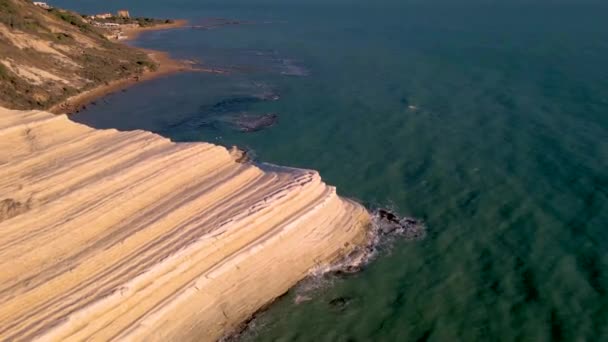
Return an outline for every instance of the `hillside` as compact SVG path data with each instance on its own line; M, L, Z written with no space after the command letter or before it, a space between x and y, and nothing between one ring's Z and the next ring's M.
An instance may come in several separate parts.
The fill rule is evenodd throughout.
M140 75L147 69L155 69L156 65L145 52L106 39L97 28L85 22L79 14L59 9L46 10L33 5L29 0L0 0L0 106L16 109L38 109L49 108L71 96L111 81Z

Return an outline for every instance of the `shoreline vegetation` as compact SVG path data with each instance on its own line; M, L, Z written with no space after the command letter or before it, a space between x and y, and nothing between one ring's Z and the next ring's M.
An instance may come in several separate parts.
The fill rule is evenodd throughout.
M86 90L46 109L50 112L57 114L74 114L84 109L89 105L95 105L97 100L111 94L128 88L140 82L148 81L156 78L182 72L192 72L225 73L222 70L210 69L199 66L197 61L191 60L180 60L172 58L168 52L137 47L134 48L146 54L150 60L154 63L155 67L149 68L138 74L127 77L114 80L101 84L94 88ZM137 39L142 33L146 32L167 30L188 27L189 23L186 19L171 20L167 19L159 22L144 26L121 28L120 34L107 34L108 39L118 40L121 44Z
M51 6L45 3L22 0L0 0L0 94L0 106L12 109L42 109L56 113L75 113L99 98L137 83L159 77L183 71L221 73L225 71L205 68L197 61L172 59L166 52L143 49L126 44L144 32L188 27L188 21L183 20L131 17L128 11L122 10L115 14L86 15Z
M221 71L196 67L197 62L188 60L178 60L171 57L168 52L134 47L138 50L145 53L154 65L138 74L109 81L94 88L84 91L46 109L51 113L60 114L74 114L84 109L90 104L95 104L96 100L113 93L123 90L140 82L146 81L176 73L188 71L209 72L220 73ZM138 17L130 18L127 11L119 11L117 16L107 13L99 15L81 15L86 21L101 30L106 38L123 44L135 40L144 32L167 30L186 27L189 23L186 19L167 19L145 18ZM122 12L126 12L127 16L119 16Z
M156 64L155 68L146 70L139 74L107 82L91 89L85 90L80 93L68 98L61 102L54 105L46 110L55 114L74 114L86 108L88 105L95 104L98 99L113 93L123 90L140 82L151 80L160 77L184 71L203 71L203 69L194 67L195 61L189 61L177 60L170 57L168 53L160 51L139 48L139 50L145 52L150 59Z
M220 74L226 72L218 69L211 69L198 66L198 62L191 60L178 60L171 57L167 52L141 48L137 48L146 54L157 66L156 68L147 70L140 74L124 78L114 80L82 92L66 99L45 110L55 114L75 114L85 109L90 105L96 105L98 100L106 96L126 89L139 83L181 72L196 72L213 73Z
M169 29L184 28L189 26L189 22L184 19L177 19L170 22L158 24L152 26L148 26L129 28L125 29L124 32L125 37L124 40L129 41L136 40L142 33L150 31L169 30Z
M140 74L114 80L82 92L50 107L45 109L50 112L57 114L75 114L86 108L89 104L95 105L97 100L113 93L124 90L138 83L151 80L160 77L182 72L199 72L221 74L228 72L225 70L202 67L199 62L192 60L180 60L172 58L168 52L156 50L134 47L136 49L147 54L151 61L155 63L156 67L146 69ZM110 40L114 40L124 44L137 39L143 32L160 31L180 28L207 29L229 25L250 24L248 22L216 18L205 24L199 25L191 25L187 19L168 19L136 18L133 20L148 22L143 26L134 26L130 24L121 24L117 32L115 27L105 36ZM115 16L107 20L113 24Z

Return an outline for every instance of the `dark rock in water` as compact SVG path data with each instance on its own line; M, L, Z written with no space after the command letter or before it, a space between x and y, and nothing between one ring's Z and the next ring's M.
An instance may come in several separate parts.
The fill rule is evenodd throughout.
M417 220L413 218L407 218L403 219L403 223L404 222L407 224L415 225L419 223L418 220Z
M379 209L378 212L380 218L384 219L390 222L397 223L398 225L399 221L398 217L394 214L384 209Z
M377 212L379 219L379 233L385 235L393 234L402 228L399 218L393 213L384 209L379 209Z
M382 235L397 235L402 236L407 239L416 239L424 236L425 232L424 226L416 219L407 217L401 218L395 214L385 209L379 209L377 212L378 232Z
M338 297L331 300L330 300L328 304L333 307L340 310L340 311L344 310L347 305L352 301L352 298L348 297Z
M246 109L250 105L263 101L265 100L259 97L253 96L243 96L239 97L235 97L222 100L209 107L205 106L201 107L201 111L206 112L211 112L212 114L233 112L240 111Z
M272 113L259 116L250 115L246 114L242 115L235 120L234 123L238 128L241 132L254 132L269 127L273 125L277 122L278 118L276 114Z
M264 91L259 94L253 95L245 95L226 98L211 104L200 105L198 111L191 113L187 113L174 117L172 122L166 123L167 130L182 130L195 131L199 129L211 129L220 131L225 128L237 130L243 132L254 132L272 126L277 122L278 118L277 114L252 114L248 113L249 108L257 103L267 101L275 101L279 99L278 95L271 91Z
M203 128L209 128L213 129L217 128L214 120L205 116L186 115L186 116L179 118L174 122L167 123L166 126L168 130L174 130L178 129L183 130L193 130Z
M344 277L349 276L362 270L360 265L348 265L350 266L345 266L331 273L334 275L340 277Z

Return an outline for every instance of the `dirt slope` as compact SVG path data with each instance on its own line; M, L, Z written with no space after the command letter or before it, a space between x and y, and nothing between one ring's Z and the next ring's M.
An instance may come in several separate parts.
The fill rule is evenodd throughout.
M0 106L17 109L49 108L70 96L80 92L114 80L139 75L146 69L153 69L157 67L148 57L146 53L119 43L109 41L92 26L85 22L79 14L59 9L46 10L33 5L29 0L0 0Z

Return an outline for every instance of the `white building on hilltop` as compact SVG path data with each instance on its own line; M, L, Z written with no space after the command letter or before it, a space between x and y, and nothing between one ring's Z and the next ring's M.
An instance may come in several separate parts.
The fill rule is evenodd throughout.
M101 14L97 14L93 16L94 18L99 19L109 19L113 17L114 16L110 13L103 13Z
M47 9L48 10L53 8L45 2L33 2L34 5L40 7L44 9Z

